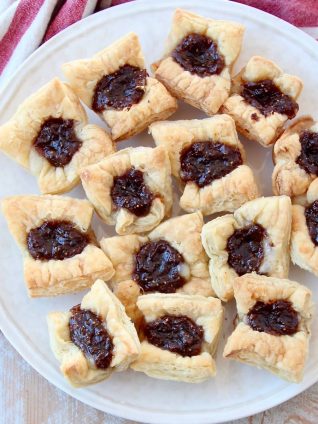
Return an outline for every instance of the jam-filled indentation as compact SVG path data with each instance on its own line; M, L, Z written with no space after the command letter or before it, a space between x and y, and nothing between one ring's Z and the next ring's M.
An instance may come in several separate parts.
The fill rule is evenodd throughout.
M251 308L247 315L248 323L253 330L266 333L277 336L286 335L292 335L297 332L299 323L298 314L292 306L291 302L284 300L279 300L266 303L259 301Z
M155 241L151 241L143 245L137 253L135 257L135 268L133 274L133 278L145 292L157 291L163 293L173 293L185 284L186 280L180 273L184 260L183 256L165 240L159 240Z
M184 37L171 54L172 58L181 66L186 70L201 77L204 77L221 73L225 66L225 61L223 55L218 50L216 42L204 35L192 33Z
M80 305L76 305L71 310L71 316L69 320L70 339L88 358L94 362L96 368L102 369L106 369L110 366L113 356L113 342L102 321L96 314L89 310L85 310L81 309Z
M267 116L275 112L286 115L290 119L295 117L299 108L298 104L289 96L281 92L281 90L276 86L272 80L267 79L254 82L245 82L242 87L241 96L252 106L256 108L265 116Z
M27 236L27 244L28 250L32 257L37 260L62 260L80 254L89 243L89 239L88 235L78 230L71 222L54 220L52 221L46 221L40 226L30 230Z
M312 241L315 245L316 246L318 246L318 200L315 200L312 204L305 208L305 214L306 222L309 234Z
M208 142L195 142L183 149L180 154L180 163L181 167L180 176L184 182L194 182L201 188L211 183L212 181L223 177L232 171L243 163L240 151L237 149L225 144L206 141Z
M318 133L306 130L300 134L299 139L301 146L301 150L300 154L296 160L296 163L308 173L312 173L313 174L318 175Z
M171 351L171 352L176 353L184 357L189 355L189 357L199 355L201 352L204 334L202 326L197 325L193 320L186 316L165 315L144 325L144 334L148 342L162 349Z
M146 80L148 75L146 70L144 69L126 64L113 73L108 75L103 76L97 84L95 88L92 105L92 109L96 112L101 112L107 108L112 108L116 110L121 110L132 107L135 104L140 102L145 92Z
M80 149L82 142L77 137L74 128L74 122L72 119L52 118L48 118L42 125L33 145L37 152L47 160L53 167L64 167L71 161L75 153Z

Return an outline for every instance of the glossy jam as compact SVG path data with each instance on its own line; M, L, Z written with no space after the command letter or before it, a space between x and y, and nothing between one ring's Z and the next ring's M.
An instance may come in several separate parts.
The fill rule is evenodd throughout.
M200 34L192 33L183 38L183 39L177 46L171 55L174 60L187 71L198 76L203 77L221 73L225 65L224 57L218 52L217 44L210 38Z
M139 284L143 291L148 292L155 291L163 293L173 293L185 284L185 280L180 274L180 269L184 261L183 256L165 240L158 240L149 242L143 245L135 257L135 267L133 275L133 279Z
M297 312L294 309L289 301L283 300L279 300L267 303L260 302L259 300L247 314L248 323L253 330L266 333L277 336L284 335L294 335L298 330L299 321Z
M34 142L34 147L38 153L46 159L53 167L64 167L71 161L74 154L78 151L82 144L82 143L77 137L74 130L74 121L69 119L65 120L61 118L49 118L43 123L39 132Z
M72 341L89 359L93 361L96 367L100 369L106 369L110 366L113 356L113 343L111 338L101 320L97 315L89 310L82 310L79 304L71 309L71 316L69 322L70 337Z
M238 275L242 275L253 271L258 272L264 258L264 250L263 243L266 236L266 230L260 225L254 224L237 230L229 237L227 242L228 264L235 270Z
M312 241L317 247L318 245L318 200L316 200L309 206L305 209L305 215L307 227Z
M308 173L318 175L318 133L309 131L305 131L301 133L299 138L301 146L301 152L297 159L296 158L296 163Z
M116 208L125 208L138 217L145 216L149 213L154 197L152 193L145 184L144 179L143 172L132 167L132 168L122 175L114 178L114 180L111 192L112 200Z
M140 68L128 65L124 65L117 71L111 74L105 76L96 84L93 100L92 107L95 112L101 112L107 108L110 108L118 110L129 109L133 105L139 103L144 94L144 88L146 84L147 72L145 69L140 69Z
M194 181L199 187L203 187L211 183L213 180L218 179L226 175L243 163L240 151L231 147L221 143L205 142L196 142L185 148L181 151L180 158L181 169L180 174L181 179L185 182Z
M198 325L191 319L186 316L181 316L165 315L145 325L144 332L148 342L162 349L171 351L171 352L176 353L184 357L189 355L189 357L199 355L201 351L204 333L202 327Z
M48 260L52 259L57 260L61 260L72 257L82 252L89 242L89 238L87 234L81 232L75 228L73 224L67 221L56 221L46 221L40 226L29 231L27 238L27 245L29 252L34 259L44 260Z
M274 84L272 80L262 80L257 82L247 82L243 85L241 93L242 97L251 105L256 108L265 116L267 116L275 112L287 115L289 119L294 118L298 111L299 107L297 103L289 96L282 93L278 87Z

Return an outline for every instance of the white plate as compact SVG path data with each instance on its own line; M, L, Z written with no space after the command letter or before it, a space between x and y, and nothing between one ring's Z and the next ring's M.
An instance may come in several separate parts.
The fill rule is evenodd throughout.
M278 404L296 395L318 380L318 352L317 319L314 323L310 355L303 382L299 385L289 384L261 370L230 361L222 359L222 351L226 337L233 327L232 321L234 305L227 307L227 320L217 355L218 374L214 380L198 385L194 385L156 380L131 371L114 375L110 380L86 389L76 390L69 387L60 374L58 365L49 348L45 316L50 310L64 310L79 302L82 295L71 295L48 299L27 299L23 281L21 256L8 231L2 215L0 221L1 240L0 253L1 286L0 295L0 321L1 329L12 344L37 371L55 385L72 396L96 408L116 415L150 423L215 423L250 415ZM246 25L247 29L237 69L253 54L260 54L276 61L287 71L304 78L305 88L300 100L300 113L311 113L315 115L318 95L317 82L318 56L318 44L303 32L272 16L236 3L200 0L172 0L168 1L143 1L130 3L96 14L73 26L48 42L32 55L18 71L0 95L0 114L2 123L8 119L22 100L56 74L61 76L60 66L64 61L90 56L129 31L135 31L140 37L148 65L161 55L163 44L169 29L173 10L177 7L183 7L209 17L238 21ZM0 154L1 183L0 196L38 192L35 180L12 161ZM271 150L266 150L253 143L245 143L249 160L256 172L264 194L271 194ZM313 275L293 268L290 276L313 289L316 302L318 298L318 286ZM191 107L182 105L172 119L204 117ZM151 145L150 136L143 134L127 144L134 145ZM112 234L111 229L104 226L96 219L95 228L99 234ZM71 193L84 198L83 191L79 188ZM101 123L94 115L90 113L91 121Z

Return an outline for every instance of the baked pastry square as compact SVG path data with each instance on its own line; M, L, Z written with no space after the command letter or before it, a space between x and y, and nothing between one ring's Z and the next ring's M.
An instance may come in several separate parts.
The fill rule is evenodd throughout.
M197 120L165 121L152 124L149 130L158 146L163 146L169 154L173 174L184 188L180 201L181 208L188 212L199 210L205 215L223 211L233 211L244 203L257 197L259 193L252 170L246 164L245 152L243 146L238 139L233 119L227 115L218 115L207 119Z
M97 278L109 280L115 271L110 261L96 243L94 234L90 227L93 212L93 208L88 201L65 197L49 195L38 196L30 195L8 197L2 201L2 209L8 223L9 229L23 254L24 268L24 276L29 296L34 297L53 296L71 292L76 292L91 286Z
M210 115L215 114L223 103L229 96L231 83L230 71L240 52L244 31L244 27L240 24L221 20L207 19L198 15L183 10L177 9L174 15L171 30L167 41L163 58L153 65L156 78L162 82L174 96L199 109Z
M225 101L222 107L222 111L232 116L235 121L238 131L250 140L255 141L266 147L275 142L282 132L284 123L289 119L294 118L297 113L299 108L296 101L302 91L303 83L298 77L287 74L273 62L263 57L257 56L253 56L242 70L232 80L231 96Z
M89 59L77 60L63 64L62 69L74 90L87 106L95 111L110 127L113 140L119 141L131 137L147 128L150 123L157 120L165 119L175 112L177 108L177 102L160 82L154 78L148 76L139 40L136 34L130 33L111 45L99 52Z
M264 197L247 202L232 214L228 214L217 218L204 225L202 231L202 242L206 252L210 259L209 268L212 286L218 297L224 301L230 301L233 297L233 283L236 277L250 272L281 278L288 278L289 264L289 245L291 229L291 202L288 196L276 196L274 197Z
M293 263L306 270L313 273L318 276L318 179L315 179L310 185L307 192L305 205L292 205L292 222L291 245L291 258Z
M272 177L273 194L284 194L293 198L298 203L296 197L305 195L310 184L318 175L318 164L316 152L318 148L318 124L309 116L303 116L288 127L274 145L273 154L273 158L275 165Z
M174 380L192 383L198 383L216 375L216 367L213 357L218 341L223 319L223 310L220 300L212 297L203 297L199 295L171 294L161 294L157 293L140 296L137 302L138 307L142 312L145 320L142 332L141 353L135 361L131 364L131 368L137 371L143 372L152 377L169 380Z
M136 359L140 351L140 343L135 328L126 314L123 306L102 280L97 280L93 285L88 293L84 296L80 305L76 305L67 312L52 312L47 316L51 347L55 357L59 360L61 372L70 384L75 387L81 387L96 383L106 379L115 371L122 371L128 368L129 364Z
M78 98L68 85L55 78L23 102L9 121L0 127L0 150L13 159L37 177L39 188L42 193L53 194L63 193L70 190L80 182L79 170L84 166L97 162L109 154L114 152L112 141L108 134L99 127L88 123L87 115Z
M162 223L146 236L131 235L103 238L100 242L101 247L114 266L115 273L110 283L113 290L116 295L126 307L126 312L138 326L142 316L136 304L138 296L144 293L154 292L169 293L197 294L205 296L210 296L214 294L209 280L208 267L208 259L204 251L200 237L203 224L203 218L200 212L172 218Z
M265 369L291 382L300 382L302 378L304 367L308 353L308 347L310 335L310 326L313 310L312 297L309 289L293 281L257 275L253 273L236 278L234 282L234 292L237 305L239 323L234 331L228 339L222 356Z
M171 213L172 203L171 169L168 155L163 147L154 148L144 147L123 149L96 164L83 169L81 173L81 178L84 189L88 198L94 206L98 214L107 224L116 225L115 229L118 234L142 233L151 230Z

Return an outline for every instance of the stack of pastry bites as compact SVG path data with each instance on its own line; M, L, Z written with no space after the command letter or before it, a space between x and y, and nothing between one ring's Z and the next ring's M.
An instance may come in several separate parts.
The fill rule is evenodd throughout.
M224 356L264 368L290 381L301 381L308 350L312 309L311 291L288 278L290 255L294 263L318 275L318 127L310 117L303 117L284 131L284 124L298 113L297 99L302 89L301 79L284 73L273 61L255 55L236 76L232 77L232 68L240 52L244 30L241 24L204 18L189 12L176 10L163 58L153 65L154 77L148 75L137 35L130 33L91 58L66 63L61 67L69 83L54 79L23 103L9 122L0 127L0 149L37 176L41 195L14 196L3 200L2 207L11 232L24 254L24 279L31 297L58 295L91 288L80 303L68 311L49 313L48 322L52 349L61 364L61 371L73 386L82 386L106 379L114 371L122 371L130 367L153 377L198 383L216 374L214 357L222 325L224 304L235 298L237 307L237 324L224 349ZM236 131L267 148L274 143L273 197L261 197L252 169L248 165L245 151ZM164 121L177 110L177 98L207 113L208 117L203 119ZM147 128L157 147L134 147L116 151L116 142L137 134ZM91 224L94 209L104 223L114 226L117 235L96 240ZM173 203L172 176L181 189L180 208L188 213L171 218ZM80 99L106 122L110 132L96 125L90 125ZM81 182L88 200L59 196ZM226 213L205 223L202 218L219 212Z

